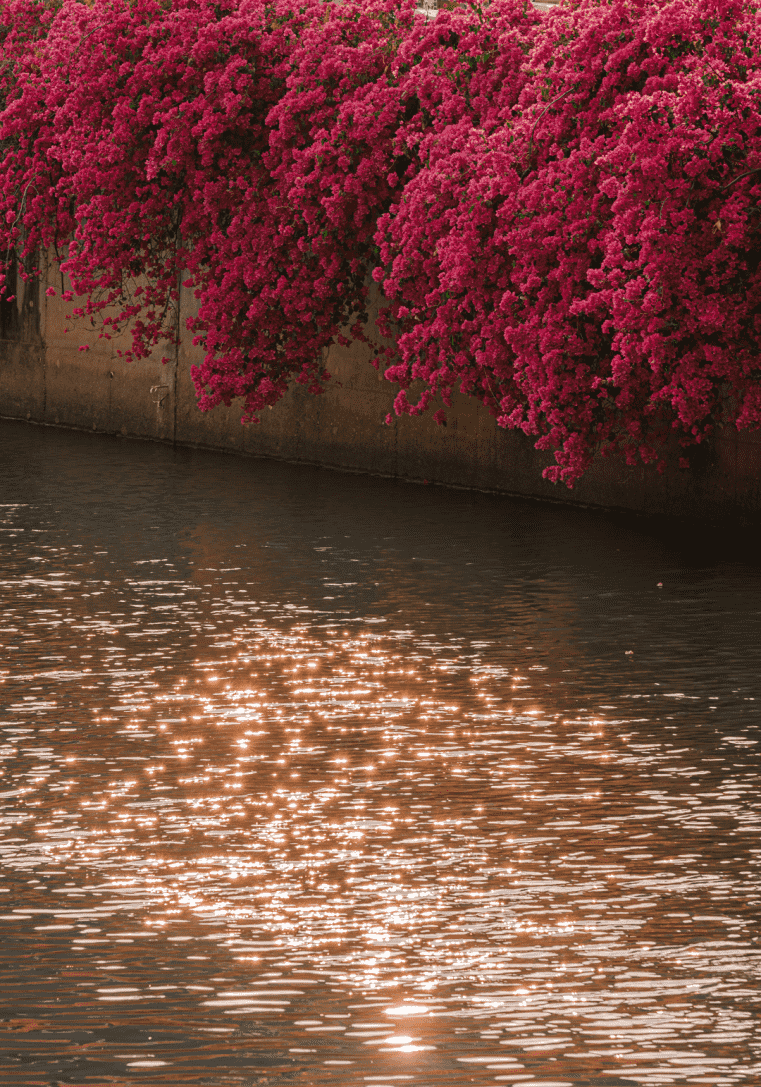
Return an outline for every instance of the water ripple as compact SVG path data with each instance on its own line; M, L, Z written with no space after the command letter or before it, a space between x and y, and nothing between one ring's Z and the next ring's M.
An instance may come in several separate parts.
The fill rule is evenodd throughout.
M562 1085L753 1084L761 1079L759 718L760 568L702 539L664 540L656 529L594 515L295 468L4 425L0 429L5 469L1 498L0 813L3 1083L39 1083L440 1085L478 1083Z

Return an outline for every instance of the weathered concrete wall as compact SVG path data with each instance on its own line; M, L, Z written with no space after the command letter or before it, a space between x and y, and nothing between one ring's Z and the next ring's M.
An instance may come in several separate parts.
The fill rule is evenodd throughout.
M600 459L574 490L542 480L541 471L551 458L538 453L525 435L500 430L485 409L469 398L457 397L446 428L438 427L430 417L397 419L390 428L382 423L392 406L395 390L369 365L367 349L359 345L329 350L326 364L334 379L324 394L315 398L298 385L257 426L241 427L239 407L199 413L190 376L190 364L200 360L200 353L186 337L169 365L161 365L160 356L127 365L116 355L123 342L103 340L81 323L65 332L67 304L44 293L48 284L62 291L61 275L52 265L43 284L21 284L17 303L3 303L0 312L0 415L50 424L311 463L357 471L653 514L756 520L761 516L761 434L726 431L707 449L700 449L690 472L672 471L660 476L654 468L629 468L614 459ZM186 292L181 299L180 328L193 300Z

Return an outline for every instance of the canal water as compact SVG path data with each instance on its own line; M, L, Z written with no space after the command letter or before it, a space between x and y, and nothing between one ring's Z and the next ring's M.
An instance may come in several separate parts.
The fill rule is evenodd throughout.
M761 559L755 538L672 528L592 512L3 422L0 426L0 1079L5 1087L76 1084L446 1087L463 1084L592 1087L761 1084L761 717Z

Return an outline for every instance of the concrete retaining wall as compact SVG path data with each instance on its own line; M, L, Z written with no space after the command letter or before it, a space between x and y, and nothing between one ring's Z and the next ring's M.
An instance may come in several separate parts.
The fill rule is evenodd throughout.
M366 347L330 348L326 364L334 379L323 396L314 397L297 385L257 426L241 427L239 407L200 413L190 377L190 363L200 361L200 351L184 338L174 360L166 366L157 358L126 364L116 356L120 342L101 340L81 324L66 333L67 304L45 294L47 284L63 290L61 274L52 264L41 284L20 284L17 302L0 304L0 415L54 425L317 464L356 471L657 515L758 520L761 515L761 433L726 431L708 448L699 448L691 472L674 470L660 476L653 468L628 468L616 459L600 459L573 490L543 481L540 471L551 459L535 451L531 440L520 433L500 430L486 410L469 398L457 397L446 428L438 427L430 417L397 419L390 428L382 424L392 405L395 389L370 366ZM193 300L186 292L181 299L180 328Z

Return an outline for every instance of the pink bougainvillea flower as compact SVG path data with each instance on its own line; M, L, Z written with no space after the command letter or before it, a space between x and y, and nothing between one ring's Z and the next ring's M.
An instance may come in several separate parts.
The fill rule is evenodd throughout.
M659 464L670 445L701 443L718 427L761 425L761 34L755 3L741 0L567 0L545 16L523 0L457 3L430 18L407 0L0 0L0 262L0 289L11 296L16 278L39 275L39 251L52 251L72 286L61 295L106 338L129 326L133 359L180 338L178 307L181 285L196 297L186 328L205 354L193 373L202 409L240 401L246 422L277 402L295 381L318 393L328 379L324 352L333 343L368 338L368 297L373 279L382 295L375 362L398 387L395 411L415 415L432 408L443 425L454 389L481 400L502 427L520 428L555 458L545 475L572 485L599 451Z

